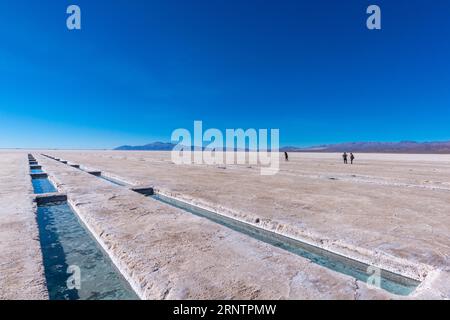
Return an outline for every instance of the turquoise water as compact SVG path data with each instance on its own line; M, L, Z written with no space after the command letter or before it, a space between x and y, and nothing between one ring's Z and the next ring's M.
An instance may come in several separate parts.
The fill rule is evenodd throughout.
M41 248L43 254L45 274L50 300L137 300L138 297L95 240L78 219L66 202L42 206L38 206L37 218L40 236ZM67 283L72 271L78 268L80 272L79 288L68 287Z
M225 217L178 200L157 194L150 197L170 205L187 211L195 215L200 216L261 241L283 249L307 259L319 265L352 277L366 283L371 275L367 271L369 266L363 263L299 241L241 222ZM411 294L420 283L415 280L381 269L380 277L381 275L380 284L381 288L394 294L405 296Z
M30 169L30 172L33 173L43 173L43 170L41 169Z
M55 192L57 191L53 184L50 182L48 178L33 178L32 180L32 184L34 189L34 193L36 194L49 193Z

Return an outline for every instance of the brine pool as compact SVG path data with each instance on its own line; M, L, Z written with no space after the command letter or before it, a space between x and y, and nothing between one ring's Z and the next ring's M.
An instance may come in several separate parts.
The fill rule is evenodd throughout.
M159 194L156 194L149 197L175 207L186 211L192 214L206 218L214 222L241 233L252 237L256 239L280 248L309 260L316 264L349 276L366 283L373 274L374 268L364 263L303 242L289 237L285 236L233 219L176 199ZM380 278L380 287L385 290L394 294L399 295L406 296L412 293L421 282L386 270L378 270Z
M36 194L50 193L57 192L57 190L53 184L52 184L48 178L32 178L32 183L35 195Z
M37 212L37 218L46 279L50 300L135 300L139 299L131 287L114 265L108 256L74 213L66 201L39 206Z

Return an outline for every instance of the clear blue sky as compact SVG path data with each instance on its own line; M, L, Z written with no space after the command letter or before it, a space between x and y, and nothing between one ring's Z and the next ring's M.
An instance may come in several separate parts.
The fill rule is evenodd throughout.
M450 2L446 0L371 1L327 0L290 1L282 0L159 0L40 0L0 0L0 147L109 148L124 144L142 144L158 140L168 141L173 130L180 127L191 128L194 120L203 120L206 128L279 128L281 144L299 146L350 141L450 140ZM382 10L382 31L370 31L365 27L366 9L369 4L379 4ZM82 31L69 31L66 27L66 9L69 4L78 4L82 10Z

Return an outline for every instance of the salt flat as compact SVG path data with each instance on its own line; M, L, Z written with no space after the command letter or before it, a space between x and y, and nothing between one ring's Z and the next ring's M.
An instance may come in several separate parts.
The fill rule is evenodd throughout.
M46 290L43 261L39 243L39 234L35 216L36 206L33 202L33 190L30 177L27 154L1 152L0 157L0 199L1 203L0 210L0 299L47 299L48 295Z
M370 288L352 278L312 264L307 260L234 231L220 225L164 204L71 167L62 163L39 156L37 158L59 190L65 192L72 206L80 218L87 226L140 296L145 299L355 299L386 299L394 297L385 291Z
M97 170L133 185L153 186L157 191L250 224L298 239L363 262L423 281L410 298L450 298L450 201L450 155L418 155L358 154L354 165L343 165L340 154L290 154L288 162L282 161L279 173L273 176L261 176L258 166L236 165L218 166L196 165L174 165L169 152L77 151L31 151L61 191L65 192L79 214L143 298L157 299L164 298L263 298L348 299L399 298L381 290L373 290L352 278L308 262L304 259L178 209L159 203L59 162L43 157L41 153L67 160L86 169ZM21 152L11 152L3 158L17 159Z
M274 176L261 176L257 167L240 165L222 166L192 165L175 165L171 160L169 152L69 151L47 151L52 155L114 175L133 184L152 185L162 192L201 206L219 211L239 219L281 232L361 260L422 279L433 270L439 270L437 278L447 280L450 267L450 155L420 155L358 154L354 165L344 165L339 154L291 154L288 162L281 161L280 172ZM441 295L450 296L448 287Z

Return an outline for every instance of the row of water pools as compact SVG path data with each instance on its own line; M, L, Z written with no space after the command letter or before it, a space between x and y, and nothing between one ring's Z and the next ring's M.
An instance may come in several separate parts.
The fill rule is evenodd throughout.
M37 215L37 220L46 281L49 296L50 300L134 300L139 298L112 262L108 255L101 247L96 240L75 213L67 201L51 201L52 193L56 193L57 189L51 181L33 156L29 154L30 173L35 194L46 194L50 200L38 202Z
M154 200L161 202L173 207L183 210L188 213L202 217L233 230L289 252L307 259L318 265L349 276L360 281L368 283L374 279L377 287L397 295L407 296L414 292L420 282L405 276L385 270L373 268L368 264L339 255L322 248L266 230L213 212L158 193L154 194L150 194L144 193ZM62 211L66 212L65 214L59 213L57 215L73 221L65 221L64 225L74 227L76 224L80 230L84 231L84 236L73 236L76 240L83 241L88 233L79 222L77 224L77 218L66 204L62 204L64 207L51 206L55 212ZM96 174L97 177L101 178L121 187L128 186L125 182L109 178L100 174ZM47 184L42 182L36 187L47 189ZM53 216L56 213L51 213L43 212L43 215ZM96 241L92 239L93 246L97 246ZM124 294L124 297L130 298L130 295ZM59 161L59 159L47 156L52 159ZM118 278L124 283L123 279L119 276ZM62 226L59 230L65 230ZM49 181L50 187L53 187ZM71 248L67 244L66 247ZM123 287L127 288L127 284Z

